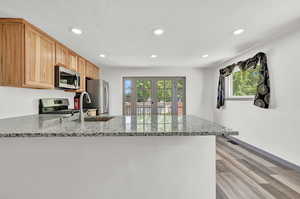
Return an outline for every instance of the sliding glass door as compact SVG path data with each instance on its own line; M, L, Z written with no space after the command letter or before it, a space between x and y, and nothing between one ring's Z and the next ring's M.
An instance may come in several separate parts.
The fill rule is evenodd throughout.
M123 115L154 115L158 114L161 115L181 115L185 114L185 77L123 77Z

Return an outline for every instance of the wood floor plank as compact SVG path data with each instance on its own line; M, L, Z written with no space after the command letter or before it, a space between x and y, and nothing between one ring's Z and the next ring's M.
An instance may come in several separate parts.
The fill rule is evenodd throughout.
M229 169L231 174L233 174L239 179L247 186L244 186L243 190L249 189L250 190L254 192L258 195L257 199L274 199L274 198L270 193L263 189L257 181L256 180L255 182L256 178L253 179L253 176L246 172L242 171L241 170L226 159L224 159L224 162ZM239 186L236 186L236 189L240 189L243 187ZM219 175L218 173L217 175Z
M246 174L252 179L260 184L267 184L268 182L264 179L251 170L246 167L240 163L238 163L240 162L229 155L222 151L218 148L217 149L217 153L219 153L221 157L222 156L227 160L229 161L236 167L241 171Z
M284 170L280 172L281 173L277 175L273 175L271 176L275 178L295 191L300 194L300 177L298 172L292 171L288 171Z
M246 199L251 198L256 199L260 198L269 199L275 199L270 195L268 195L268 193L261 194L261 192L257 191L257 186L253 186L248 183L248 182L241 178L240 178L232 173L221 173L220 175L229 186L232 190L231 195L228 195L230 194L225 192L228 196L229 198L233 198L232 191L234 195L239 196L240 199ZM237 186L238 188L238 189L236 188Z
M235 146L236 148L232 148L231 144L228 143L224 144L224 142L217 142L217 148L219 148L223 150L231 156L235 158L236 159L243 159L256 165L259 167L269 168L269 170L273 170L270 168L275 168L273 167L266 167L262 164L256 160L240 152L239 148L236 147L241 147L239 146Z
M248 148L244 148L243 146L243 150L244 149L256 156L260 157L260 158L264 159L273 164L277 167L279 167L286 170L294 170L292 169L289 167L288 167L280 162L269 158L266 158L265 155L262 154L252 150ZM223 137L222 139L224 139Z
M229 154L238 159L243 159L249 162L250 162L260 168L264 168L265 170L269 170L270 173L276 173L277 171L278 166L280 171L282 169L286 169L291 170L285 166L279 166L283 164L277 163L279 164L274 164L274 160L273 162L270 162L268 158L265 157L265 158L260 157L256 158L252 158L257 155L253 153L251 156L247 156L246 154L241 153L241 151L245 150L247 150L242 147L238 145L233 145L227 142L225 141L227 140L220 140L220 138L217 142L217 147L220 147L220 145L224 147L225 147L225 151L229 152ZM260 160L259 162L260 158L262 158L261 161ZM249 153L251 153L250 150ZM270 163L265 163L268 162Z
M239 148L237 149L241 152L245 152L246 154L248 151L252 158L253 157L257 157L253 159L258 159L260 163L267 164L264 166L271 167L279 167L286 170L291 170L290 168L284 165L280 162L276 161L272 159L270 159L263 155L255 151L253 151L250 149L242 147L239 145L230 145L234 148ZM227 144L229 144L228 141ZM223 141L224 143L224 140Z
M223 160L217 160L216 165L216 167L217 173L228 172L230 171L228 167L226 165Z
M241 198L246 197L244 193L237 190L242 190L246 193L250 194L251 198L263 199L267 198L280 199L300 199L300 173L290 169L285 169L285 167L281 167L273 161L269 161L268 158L258 156L250 151L244 152L245 149L238 145L233 145L227 142L227 140L223 138L217 138L217 154L222 161L217 161L217 184L219 188L229 198ZM258 161L264 160L263 165ZM231 180L236 183L227 182ZM256 196L252 196L254 191ZM239 152L243 150L243 154Z
M270 193L277 199L294 199L292 198L291 198L287 195L279 190L277 188L270 184L262 184L261 186Z
M265 180L279 191L283 193L288 196L287 199L293 199L300 198L300 194L295 191L289 187L285 184L284 184L273 177L267 174L262 171L258 172L256 172L256 174L265 179ZM238 173L236 174L240 176L240 178L245 178L244 175L245 174ZM229 167L230 172L231 171L233 171L236 169ZM240 172L242 171L237 171ZM262 185L261 183L260 185Z
M226 173L222 173L217 176L217 178L218 184L221 188L227 197L231 199L241 199L245 198L242 196L245 195L247 191L243 192L241 190L241 184L238 179L231 174L230 173L226 175ZM238 185L239 189L235 189Z
M274 168L276 167L268 168L263 166L259 166L256 164L252 162L250 162L247 160L241 159L240 162L242 164L254 172L260 172L262 171L268 175L274 175L278 173L274 171L276 171L278 170Z
M269 184L276 188L277 190L285 194L288 197L285 199L294 199L298 198L300 199L300 194L289 187L288 185L281 182L271 176L267 176L263 177L269 182Z
M282 171L296 171L290 168L285 167L285 168L278 166L276 167L269 168L273 171L274 171L275 174L277 174L281 172Z
M217 153L216 158L216 160L222 160L222 159Z
M277 166L273 164L267 160L264 159L252 153L251 153L245 149L239 146L240 145L235 145L228 143L225 139L221 140L223 139L218 139L219 142L224 144L230 148L237 151L237 152L242 154L247 157L252 159L266 167L275 167Z
M285 184L277 180L277 179L265 172L265 170L256 170L255 173L266 180L270 185L276 189L277 189L278 192L282 192L283 193L287 196L286 199L291 199L300 198L300 194L295 191ZM268 189L267 191L269 191Z
M217 186L220 187L220 188L226 197L230 199L240 199L241 196L236 192L236 188L235 188L231 186L227 182L222 175L217 175Z
M217 183L216 188L216 199L229 199Z
M219 142L216 144L217 148L221 149L225 152L229 154L235 158L237 159L241 159L245 158L245 156L238 152L232 149L225 144L223 143L219 143Z

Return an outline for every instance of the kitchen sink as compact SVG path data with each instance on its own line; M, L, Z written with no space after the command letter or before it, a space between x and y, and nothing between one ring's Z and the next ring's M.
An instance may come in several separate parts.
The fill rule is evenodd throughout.
M114 117L108 116L94 116L92 117L88 117L84 118L86 122L87 121L108 121L112 119Z

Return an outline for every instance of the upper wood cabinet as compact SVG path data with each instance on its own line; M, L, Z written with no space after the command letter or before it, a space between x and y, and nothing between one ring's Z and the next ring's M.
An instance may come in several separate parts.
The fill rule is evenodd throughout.
M78 58L77 54L71 51L69 51L69 61L68 68L74 71L78 71Z
M95 75L95 79L100 79L100 69L95 65L94 64Z
M58 65L62 65L66 67L68 67L69 63L69 50L65 47L62 45L58 43L56 43L56 47L54 48L56 48L55 57L55 64Z
M78 71L80 74L80 89L76 92L81 92L86 90L85 84L86 70L86 63L85 59L84 59L80 57L78 57Z
M87 61L86 64L86 77L92 79L99 79L99 68L91 63Z
M91 63L87 61L86 62L86 71L85 69L86 73L86 77L88 78L92 78L93 77L93 73L92 69L93 67Z
M24 32L24 25L19 23L10 23L9 21L6 23L0 23L0 85L5 86L11 86L20 87L23 83L23 79L22 72L24 65L24 55L23 57L24 49L24 36L23 38Z
M4 18L0 18L0 86L26 87L33 88L45 88L49 89L54 88L54 71L55 65L62 65L81 74L81 86L79 91L85 91L85 77L88 77L92 79L99 79L99 69L94 65L78 55L33 25L22 19Z
M55 42L46 36L42 34L30 26L30 25L26 25L25 28L25 76L24 87L43 88L54 88L54 74L55 52Z
M40 88L54 88L54 73L55 49L55 42L42 34L35 28L29 24L19 21L7 20L1 21L0 19L1 28L0 39L1 37L0 55L1 59L0 70L0 85L5 86Z

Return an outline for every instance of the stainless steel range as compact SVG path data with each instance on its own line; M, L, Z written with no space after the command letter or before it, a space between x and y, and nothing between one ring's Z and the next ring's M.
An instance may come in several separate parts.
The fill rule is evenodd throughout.
M45 98L39 100L39 114L48 114L62 116L70 116L76 114L74 113L79 113L79 110L71 109L69 109L69 100L66 98Z

